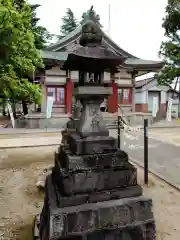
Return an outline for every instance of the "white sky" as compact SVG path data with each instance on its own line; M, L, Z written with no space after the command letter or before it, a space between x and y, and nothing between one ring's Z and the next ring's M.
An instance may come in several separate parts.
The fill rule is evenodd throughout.
M37 3L42 5L37 12L41 20L40 23L47 28L50 33L58 34L61 23L61 19L65 14L66 8L71 8L77 19L81 19L82 13L86 12L93 4L95 12L101 16L101 23L104 27L104 31L108 32L109 13L108 8L110 2L111 15L110 28L110 36L121 48L138 57L151 60L158 60L158 54L159 48L163 39L164 32L161 26L163 17L165 12L165 7L168 0L110 0L112 1L104 0L85 0L87 1L79 0L29 0L30 3Z

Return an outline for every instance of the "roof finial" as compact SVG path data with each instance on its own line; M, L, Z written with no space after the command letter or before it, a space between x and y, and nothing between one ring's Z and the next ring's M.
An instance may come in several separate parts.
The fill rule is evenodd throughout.
M82 18L81 24L83 25L84 22L88 20L90 20L94 22L101 27L102 27L100 23L100 18L98 14L96 14L96 12L94 10L94 6L92 5L90 9L85 13L83 13Z

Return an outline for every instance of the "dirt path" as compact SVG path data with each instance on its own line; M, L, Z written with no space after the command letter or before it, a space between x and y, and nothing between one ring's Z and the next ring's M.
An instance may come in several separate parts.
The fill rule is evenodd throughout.
M17 149L0 151L0 219L0 239L18 239L27 240L32 239L32 228L33 218L35 214L40 213L43 202L43 193L39 192L36 187L36 183L38 176L42 173L42 169L43 169L53 164L53 158L54 152L58 147L42 147L44 148L28 149Z
M0 239L28 240L32 239L32 225L35 214L39 213L43 204L43 193L38 191L35 185L36 182L43 169L53 164L53 158L54 152L58 147L42 147L40 148L36 148L5 150L0 150ZM157 240L172 240L179 239L180 231L179 219L180 213L180 193L174 190L166 184L150 175L150 183L148 187L144 187L144 195L153 198L154 208L157 224L158 233ZM141 169L139 169L139 180L140 184L143 184L143 173Z
M179 217L180 215L180 192L178 192L174 189L165 183L155 177L151 175L149 175L150 178L148 187L143 185L143 171L142 169L138 169L138 179L139 183L143 186L144 195L153 199L153 204L157 227L157 240L174 240L179 239L180 233Z

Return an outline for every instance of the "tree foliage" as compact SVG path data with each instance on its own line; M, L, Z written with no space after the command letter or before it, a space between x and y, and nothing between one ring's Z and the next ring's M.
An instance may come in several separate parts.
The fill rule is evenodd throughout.
M172 83L172 82L175 78L180 76L180 0L169 0L166 8L166 12L165 17L163 21L163 27L165 31L165 33L166 41L163 41L160 48L160 52L159 53L161 57L163 57L165 64L163 68L157 77L159 84L163 85L167 85Z
M32 83L28 82L29 81L23 77L30 73L34 72L37 67L42 68L43 64L41 56L39 50L36 49L34 36L32 24L32 12L30 6L25 2L22 6L20 11L18 11L15 5L13 0L1 0L0 3L0 94L6 98L8 98L13 101L17 100L32 101L39 102L41 97L41 93L40 88Z
M39 3L34 5L31 5L32 15L32 26L35 39L35 44L37 49L42 49L48 46L53 37L53 35L49 33L47 29L45 27L38 25L38 23L40 19L38 18L37 17L36 11L38 7L40 7Z
M49 33L47 29L44 27L39 25L39 20L40 20L37 16L36 12L37 10L41 5L37 4L32 4L31 6L30 4L32 16L32 27L34 35L36 48L38 49L42 49L48 46L53 37L53 35ZM14 1L16 9L19 11L21 11L25 2L27 2L24 0L16 0Z
M62 20L63 24L61 25L60 34L59 39L60 37L60 39L64 37L69 33L73 31L73 30L77 28L78 24L76 18L75 20L74 14L70 8L67 8L66 14L63 18L62 16Z

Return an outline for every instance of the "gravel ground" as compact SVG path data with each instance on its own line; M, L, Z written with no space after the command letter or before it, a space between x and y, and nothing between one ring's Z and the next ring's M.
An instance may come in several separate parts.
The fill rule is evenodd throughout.
M0 239L16 239L27 240L32 239L32 225L35 214L39 213L43 204L43 193L38 191L36 184L39 175L41 175L43 169L53 164L53 158L54 152L58 147L42 147L40 148L34 148L6 150L1 150L0 153Z
M179 192L168 185L162 181L155 177L150 174L149 177L149 186L144 186L143 183L143 174L144 174L142 169L138 169L138 178L139 184L143 186L144 194L144 195L153 199L154 212L156 220L157 230L157 240L175 240L179 239L180 233L179 217L180 215L180 192Z
M8 124L9 124L10 121L9 117L6 117L0 116L0 129L3 128Z
M41 174L43 169L52 165L54 152L58 147L42 147L40 148L36 148L5 150L0 150L0 239L5 239L28 240L32 239L32 225L35 214L39 213L43 204L43 193L36 188L36 181ZM180 233L179 217L180 215L180 193L173 189L163 182L151 175L150 176L149 186L143 186L144 189L144 195L153 198L155 217L156 217L158 233L157 240L172 240L179 239ZM138 169L139 173L139 183L143 185L143 173L141 169Z

